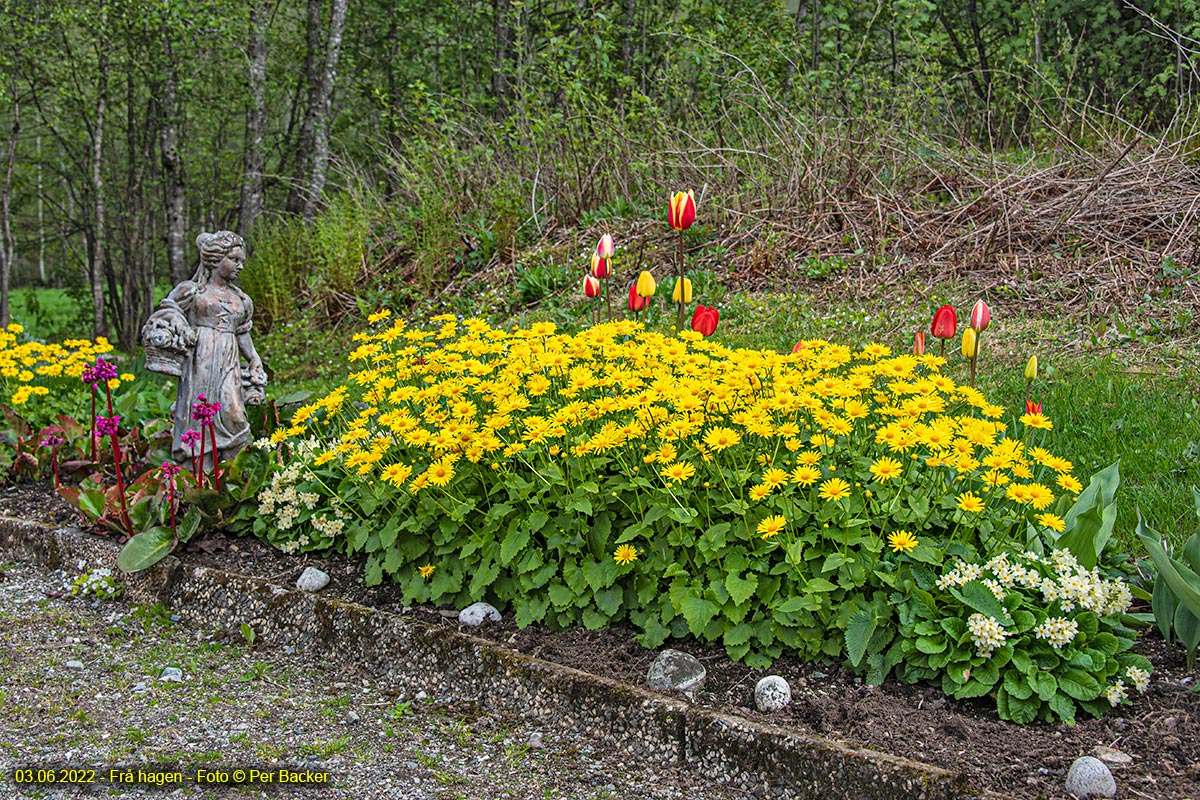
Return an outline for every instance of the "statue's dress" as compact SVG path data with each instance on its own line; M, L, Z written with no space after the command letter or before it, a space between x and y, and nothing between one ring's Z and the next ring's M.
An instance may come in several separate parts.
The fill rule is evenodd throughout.
M249 297L235 286L218 287L201 285L191 281L183 281L174 288L159 307L178 310L197 334L197 342L183 361L173 413L174 423L172 454L176 461L185 462L195 454L182 444L182 434L190 428L200 429L198 423L191 421L191 407L202 392L209 402L219 402L222 408L214 420L218 448L223 459L247 443L250 431L245 404L238 338L252 329L253 304ZM204 429L206 453L212 450L211 435Z

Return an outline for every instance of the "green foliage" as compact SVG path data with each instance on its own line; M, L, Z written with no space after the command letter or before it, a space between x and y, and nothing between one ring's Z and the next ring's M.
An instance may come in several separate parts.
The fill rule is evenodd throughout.
M940 681L943 692L958 699L994 695L999 717L1020 723L1058 719L1072 724L1079 709L1098 717L1107 709L1127 701L1130 688L1145 692L1150 677L1150 661L1130 651L1135 633L1119 624L1118 616L1129 604L1129 591L1122 582L1105 580L1098 571L1084 569L1068 552L1060 550L1047 558L1032 553L1000 555L983 564L960 562L934 582L930 573L921 573L909 592L892 595L899 618L898 637L889 652L900 678L907 681Z
M1177 638L1185 650L1189 671L1195 666L1197 650L1200 646L1200 532L1194 534L1180 547L1180 557L1174 557L1162 541L1160 535L1148 526L1139 516L1138 535L1149 553L1158 572L1153 584L1152 609L1158 628L1169 644ZM1193 488L1196 510L1200 517L1200 493Z
M307 231L300 221L289 219L262 219L256 226L249 240L250 254L247 267L240 275L241 284L255 303L256 321L264 331L290 320L296 311L297 295L302 282L311 272L310 246Z

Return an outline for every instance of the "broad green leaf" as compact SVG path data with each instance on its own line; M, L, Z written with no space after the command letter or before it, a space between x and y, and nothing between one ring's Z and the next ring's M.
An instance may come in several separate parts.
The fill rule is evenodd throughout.
M1008 695L1022 700L1030 698L1034 694L1033 689L1030 685L1028 679L1019 672L1011 669L1005 672L1003 684L1003 688Z
M582 570L585 579L588 586L593 592L607 585L606 576L606 572L603 565L598 562L589 560L583 564Z
M1058 681L1051 672L1038 670L1030 678L1030 683L1032 688L1038 695L1041 700L1048 702L1058 691Z
M858 668L867 651L869 643L876 630L877 624L875 617L869 610L859 609L851 616L845 632L845 643L847 656L853 666Z
M736 646L744 644L748 642L753 632L752 628L749 624L742 622L726 629L722 639L723 643L726 647Z
M1065 694L1058 692L1046 701L1053 713L1066 723L1073 725L1075 721L1076 706L1073 700Z
M550 584L548 588L548 594L551 601L556 608L562 608L572 605L574 598L574 594L568 587L560 583L555 582Z
M594 608L588 607L582 612L582 621L585 627L590 630L598 630L607 626L608 621L608 617Z
M516 605L515 622L519 629L529 625L543 620L550 602L549 598L543 595L533 595L522 598Z
M650 616L646 621L643 627L643 633L636 637L639 644L643 647L649 649L654 649L662 645L670 634L670 629L662 624L656 616Z
M916 647L918 651L927 654L935 654L945 652L947 645L946 640L929 637L919 637L916 641Z
M1177 637L1185 649L1187 665L1187 669L1191 670L1195 660L1197 648L1200 644L1200 617L1194 616L1186 607L1180 606L1176 609L1174 620L1174 629Z
M98 490L88 490L80 493L78 499L80 508L88 518L90 522L94 522L104 514L106 503L106 498L104 493Z
M758 586L758 579L756 575L751 574L744 580L734 573L729 573L725 579L725 587L731 599L735 605L740 606L753 596Z
M123 572L131 573L146 569L159 561L168 554L176 541L174 533L166 528L155 527L131 537L126 543L118 557L118 566Z
M969 607L980 613L992 618L1006 626L1012 625L1012 621L1007 610L996 597L991 590L978 580L971 580L960 588L951 588L952 594Z
M1165 579L1177 602L1188 608L1193 615L1200 617L1200 576L1181 563L1169 557L1161 544L1161 538L1157 532L1145 525L1139 510L1139 519L1137 533L1153 560L1161 578Z
M606 614L610 618L616 615L622 603L623 597L623 592L620 587L609 587L609 588L598 590L595 594L593 599L597 607Z
M806 591L816 593L821 593L834 591L839 587L825 579L817 577L807 582L806 587Z
M1090 674L1076 667L1070 667L1060 673L1057 679L1060 689L1069 696L1081 701L1094 699L1100 695L1102 688L1098 681Z
M507 567L517 555L528 545L531 534L531 528L515 520L510 526L507 534L501 543L500 554L500 563Z
M681 602L680 610L687 622L689 630L695 635L699 635L719 611L719 607L711 601L693 596L689 596Z

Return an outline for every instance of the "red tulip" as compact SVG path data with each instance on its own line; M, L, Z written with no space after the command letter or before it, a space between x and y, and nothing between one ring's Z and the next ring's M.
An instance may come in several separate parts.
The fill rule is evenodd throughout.
M925 335L923 331L916 331L914 336L913 353L917 356L925 355Z
M1031 400L1026 400L1025 407L1026 414L1042 414L1042 404L1039 402L1035 402Z
M601 290L599 280L591 274L584 277L583 288L585 297L592 298L599 296Z
M668 221L672 228L682 231L691 226L695 220L696 210L693 193L690 189L686 194L678 191L670 198L668 210Z
M805 341L801 340L796 343L793 348L792 352L796 353L800 352L805 349L807 345Z
M955 338L957 329L957 319L954 307L950 305L943 305L937 309L933 317L931 328L932 335L938 338L945 339Z
M647 303L647 298L641 296L636 292L637 287L635 283L629 288L628 308L632 311L638 312L644 309Z
M608 259L597 254L593 254L590 274L599 279L606 279L611 273L610 267Z
M699 332L706 337L711 336L717 327L719 320L719 311L714 307L706 307L700 304L693 313L691 329Z
M980 334L990 325L990 309L984 301L981 299L974 305L970 314L970 326Z

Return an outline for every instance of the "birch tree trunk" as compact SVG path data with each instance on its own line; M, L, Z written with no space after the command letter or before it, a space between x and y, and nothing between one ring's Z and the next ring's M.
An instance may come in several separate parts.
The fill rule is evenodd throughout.
M93 336L98 337L108 335L105 311L104 280L104 249L106 224L103 175L102 170L103 134L107 100L109 64L104 42L99 47L97 95L95 121L92 138L91 167L91 177L94 205L94 222L93 243L90 266L90 275L93 311Z
M349 0L333 0L330 28L325 50L325 58L316 102L317 113L314 121L313 154L311 174L303 208L303 218L307 222L313 218L325 184L330 156L330 136L329 131L336 74Z
M172 285L176 284L190 277L185 258L185 238L186 232L184 176L182 161L179 155L177 117L179 112L178 99L178 78L173 50L165 24L162 33L165 60L164 81L160 105L161 113L161 133L160 140L166 199L166 237L168 262Z
M307 103L296 148L295 168L286 206L289 213L298 214L303 212L306 204L305 191L308 186L309 168L314 147L315 117L318 111L318 97L321 80L321 23L320 0L308 0L307 8L305 78L307 89Z
M10 322L9 292L11 273L15 252L11 228L10 200L16 147L20 126L20 104L14 79L13 88L13 124L7 147L3 184L0 188L0 230L2 237L0 244L0 327L6 327Z
M247 112L244 166L238 227L239 234L246 238L261 213L263 204L263 169L264 163L263 146L266 130L266 110L265 103L267 56L266 37L269 14L267 3L262 1L253 3L250 10L249 79L250 102Z

